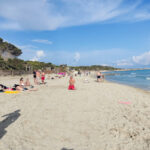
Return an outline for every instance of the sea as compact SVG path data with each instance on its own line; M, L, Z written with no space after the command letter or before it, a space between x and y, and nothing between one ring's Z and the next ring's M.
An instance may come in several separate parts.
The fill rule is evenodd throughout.
M144 89L145 90L150 91L150 70L133 70L129 71L116 71L106 72L105 75L105 79L109 81L118 83L127 85L132 86L138 88Z

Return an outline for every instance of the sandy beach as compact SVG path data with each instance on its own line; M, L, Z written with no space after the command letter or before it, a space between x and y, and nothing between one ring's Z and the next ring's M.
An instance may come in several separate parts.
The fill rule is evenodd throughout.
M150 93L136 88L105 81L101 83L97 83L94 78L88 77L89 83L84 83L84 77L76 77L76 91L67 91L69 77L65 77L61 79L46 80L47 84L37 86L38 91L28 91L17 94L10 94L0 93L0 150L62 150L63 148L67 150L150 150ZM10 86L19 81L19 77L0 77L0 83ZM32 84L34 80L31 78Z

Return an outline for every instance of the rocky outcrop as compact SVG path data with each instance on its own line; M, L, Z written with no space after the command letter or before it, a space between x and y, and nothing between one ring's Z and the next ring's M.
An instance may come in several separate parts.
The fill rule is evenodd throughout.
M0 38L0 56L5 60L9 59L13 59L22 54L22 51L18 48L12 44L8 43L9 42L4 42L2 38Z

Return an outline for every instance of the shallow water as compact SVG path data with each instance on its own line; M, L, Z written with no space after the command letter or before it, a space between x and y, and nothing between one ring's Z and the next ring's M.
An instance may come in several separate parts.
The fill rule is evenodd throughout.
M131 70L133 71L114 71L105 73L106 77L105 75L106 80L119 83L128 85L132 86L146 90L148 90L149 92L150 88L150 70L133 70L135 71Z

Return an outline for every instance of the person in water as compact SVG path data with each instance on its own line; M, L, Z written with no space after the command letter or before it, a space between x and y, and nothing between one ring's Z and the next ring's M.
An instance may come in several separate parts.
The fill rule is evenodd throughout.
M75 81L74 79L73 76L70 76L69 85L68 90L75 90L75 85L74 87Z

